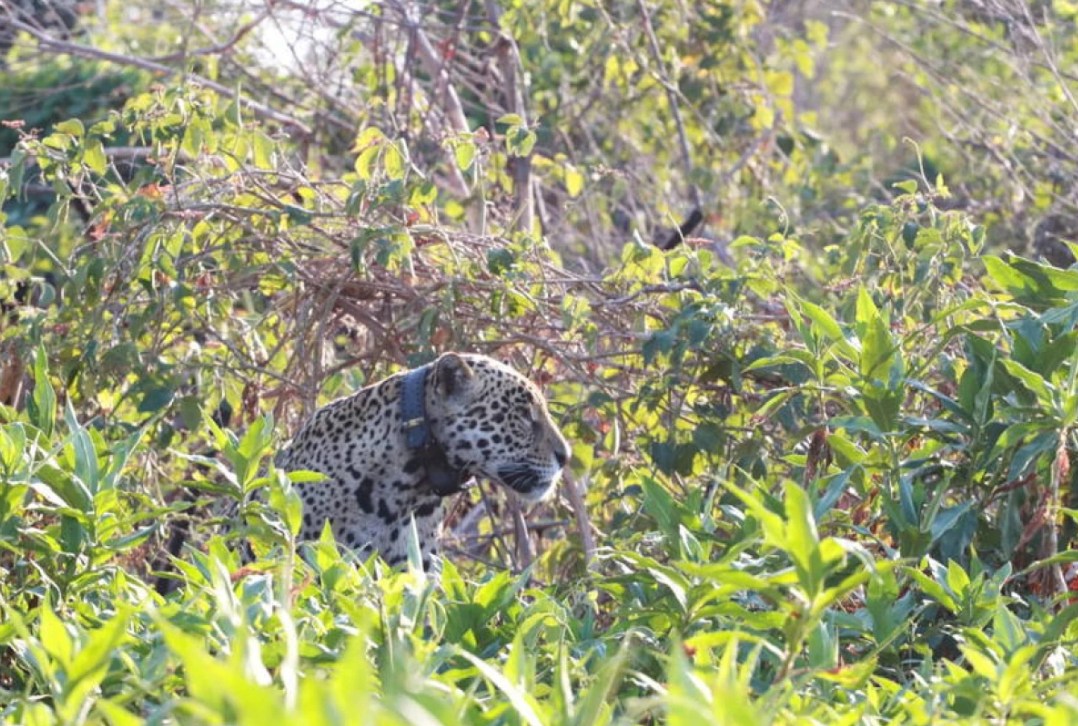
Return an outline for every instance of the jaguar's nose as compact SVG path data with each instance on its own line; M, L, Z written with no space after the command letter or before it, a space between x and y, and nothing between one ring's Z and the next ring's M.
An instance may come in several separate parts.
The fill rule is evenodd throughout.
M568 453L567 448L559 447L555 447L554 452L554 456L560 469L564 468L568 461Z

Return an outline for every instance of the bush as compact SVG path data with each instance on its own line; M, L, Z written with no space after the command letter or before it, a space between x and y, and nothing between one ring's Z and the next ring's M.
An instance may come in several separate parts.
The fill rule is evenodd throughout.
M806 176L788 183L847 205L826 224L777 224L777 207L748 191L742 234L726 242L691 236L663 251L639 233L601 240L584 256L521 221L541 198L580 201L545 230L582 226L590 203L633 205L586 170L607 157L621 165L650 134L678 134L678 122L573 130L596 157L561 159L547 131L491 101L488 123L438 136L403 132L432 121L409 113L378 124L373 109L343 145L340 126L306 135L215 80L225 55L206 54L203 82L155 84L105 116L67 119L19 141L0 175L0 199L12 200L0 231L0 369L0 721L63 722L541 723L955 720L1066 722L1077 715L1067 692L1076 672L1073 519L1078 273L990 247L991 231L955 204L942 178L902 179L878 199ZM544 386L554 415L574 446L565 497L533 512L528 540L485 513L509 513L513 504L491 489L460 497L448 522L452 552L438 580L339 550L330 539L297 545L295 479L269 465L285 434L325 401L449 348L504 356ZM602 93L622 94L626 115L646 104L711 103L707 83L751 72L744 54L677 66L692 44L741 37L763 19L661 6L649 18L670 57L652 58L646 27L607 50ZM547 11L571 33L549 37L529 6L502 16L550 114L572 110L556 91L585 82L589 64L571 49L598 46L597 17L611 30L631 24L628 8ZM744 141L762 133L803 163L833 163L796 128L763 123L754 110ZM358 78L377 87L394 63L359 52ZM42 210L19 208L29 179L51 191ZM721 126L748 108L727 97L706 118ZM782 114L793 100L785 79L765 73ZM778 43L779 52L808 69L809 46ZM523 159L534 163L537 194L519 194ZM179 527L187 544L168 558L164 541ZM241 567L238 541L251 542L256 560ZM417 99L438 86L421 74L414 79Z

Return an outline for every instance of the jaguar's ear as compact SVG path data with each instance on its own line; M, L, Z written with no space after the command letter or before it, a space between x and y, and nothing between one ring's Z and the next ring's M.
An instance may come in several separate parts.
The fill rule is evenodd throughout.
M475 377L474 371L463 358L454 353L446 353L437 360L436 366L437 384L439 392L446 397L457 396L469 389Z

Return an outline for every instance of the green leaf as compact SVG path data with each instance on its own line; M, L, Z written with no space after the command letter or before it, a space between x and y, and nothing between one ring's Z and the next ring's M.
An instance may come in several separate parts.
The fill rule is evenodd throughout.
M175 391L172 387L164 385L154 385L147 389L141 399L138 406L139 413L155 413L165 408L170 405L175 395Z
M705 690L706 686L696 677L690 664L685 656L683 644L674 641L671 645L671 653L667 664L666 677L667 691L665 701L666 723L672 726L689 726L693 724L708 723L710 696Z
M17 147L10 156L10 165L6 170L9 177L8 183L9 187L13 194L18 196L22 194L23 181L25 174L29 155L26 150L21 147ZM0 195L0 202L5 199Z
M1001 645L1008 654L1012 654L1029 643L1030 638L1023 625L1022 621L1006 607L998 607L993 616L993 639L997 644Z
M108 161L100 140L92 139L85 144L83 157L84 161L89 168L94 172L100 175L106 174Z
M75 461L75 474L92 495L97 495L100 483L100 473L97 455L94 445L88 432L78 421L69 397L65 402L65 421L70 432Z
M947 585L951 592L961 597L965 594L971 582L968 574L957 561L952 560L948 562L946 574L946 579Z
M470 662L480 673L487 680L500 692L507 698L516 716L531 726L543 726L543 721L538 714L538 705L533 696L514 684L500 671L486 661L459 647L453 647L454 652L460 657Z
M399 180L405 177L407 170L407 151L403 141L398 141L386 145L383 159L383 163L388 177L393 180Z
M122 696L111 700L99 700L95 703L94 707L104 715L110 726L142 726L145 722L141 717L125 709L118 703L114 703L113 700L122 701L127 700Z
M740 488L732 482L727 482L723 485L746 505L753 517L759 520L763 529L765 542L769 545L783 551L789 552L786 523L784 518L767 508L760 499L757 490L748 491Z
M640 485L644 493L643 504L643 510L654 519L663 533L672 540L676 540L676 535L679 519L674 500L670 493L655 479L649 476L645 476L640 478Z
M827 338L833 341L842 341L845 339L841 328L837 321L823 308L811 302L805 301L801 303L801 310Z
M907 567L901 569L912 578L925 594L938 602L945 607L952 613L958 613L959 607L954 598L938 583L916 568Z
M474 142L466 139L458 141L453 148L455 161L458 167L461 171L468 171L472 166L477 152L477 148Z
M207 128L201 119L195 118L186 125L180 148L192 158L197 158L202 154Z
M255 166L260 169L269 170L274 168L275 149L275 145L272 139L266 134L259 130L255 130L252 135L253 161Z
M577 198L585 188L585 175L572 166L567 164L565 167L565 182L566 190L570 197Z
M999 664L994 658L983 652L976 646L972 644L963 644L959 646L963 656L974 673L987 680L991 683L995 683L998 679Z
M93 631L73 659L67 671L68 682L65 688L70 692L77 690L88 696L89 691L97 687L106 675L110 662L118 645L125 639L128 617L125 610L110 619L102 626Z
M1006 260L1009 265L1027 278L1034 280L1040 285L1067 292L1078 292L1078 271L1070 269L1061 269L1050 264L1035 261L1011 254Z
M0 262L18 263L26 251L32 245L32 240L22 227L14 225L4 228L4 234L0 236L0 256L6 251L6 259ZM8 270L9 279L14 279L18 273ZM1 202L4 196L0 195ZM24 268L13 268L19 270Z
M26 431L23 424L16 422L0 427L0 468L6 473L14 472L23 459L26 445Z
M302 501L297 491L289 486L287 490L281 486L271 486L269 497L270 503L274 510L281 513L284 522L294 539L297 536L302 525Z
M530 155L537 140L536 134L532 131L523 126L514 126L509 129L506 134L506 145L508 153L513 156L522 157L526 157Z
M647 567L647 572L659 583L666 587L671 593L683 612L687 611L688 607L687 592L690 584L678 573L674 569L657 565Z
M866 384L862 384L859 389L861 394L863 403L872 420L880 430L888 432L896 430L904 394L901 389L886 387L875 381L871 381Z
M989 278L1014 297L1017 301L1038 309L1065 306L1069 301L1067 294L1078 291L1078 272L1071 270L1063 270L1009 254L1006 260L992 255L985 255L982 259Z
M308 210L295 205L285 205L284 209L290 224L301 225L309 225L313 218L312 213Z
M55 424L57 400L55 392L49 380L47 358L44 347L39 345L35 354L33 371L34 387L33 392L27 403L27 407L31 422L47 436L51 436Z
M354 166L355 170L359 177L365 181L371 181L373 176L374 164L383 149L379 146L373 145L364 149L358 156Z
M901 360L897 345L893 339L887 324L866 290L862 287L858 294L856 309L856 320L862 347L859 370L863 378L890 381L892 372L901 372ZM893 366L899 370L892 371Z
M41 642L47 653L59 663L62 668L67 669L75 653L75 645L63 622L55 613L50 601L46 600L39 609L39 629Z
M615 655L602 664L597 675L588 686L586 691L577 699L578 706L569 722L574 726L592 726L610 722L610 705L625 667L629 649L630 638L625 638Z
M1059 641L1065 637L1068 631L1072 630L1072 625L1078 618L1078 603L1074 603L1067 606L1052 618L1038 639L1038 653L1037 658L1038 668L1045 658L1049 656L1053 650L1059 646Z
M1009 359L1000 359L1000 363L1008 373L1019 381L1022 385L1036 396L1042 405L1051 405L1054 400L1054 387L1038 374L1030 370L1016 361Z
M818 593L824 573L820 549L820 540L812 514L810 501L804 489L796 483L788 481L784 483L786 523L785 551L798 566L802 586L812 598Z
M77 117L56 123L52 130L57 132L71 135L78 138L84 137L85 132L84 125Z

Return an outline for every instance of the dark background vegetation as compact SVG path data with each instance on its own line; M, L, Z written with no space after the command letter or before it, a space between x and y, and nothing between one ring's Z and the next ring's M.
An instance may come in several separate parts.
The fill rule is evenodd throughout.
M0 719L16 722L352 723L495 723L726 722L974 719L1050 723L1074 719L1075 631L1072 471L1078 406L1076 214L1078 6L1068 1L853 2L371 3L0 0ZM321 403L454 348L503 357L543 386L575 455L559 497L528 512L487 484L452 503L441 580L361 562L328 542L296 547L297 502L289 478L268 465L278 445ZM258 560L241 568L235 540L251 541Z

